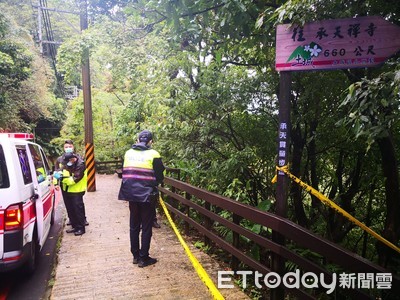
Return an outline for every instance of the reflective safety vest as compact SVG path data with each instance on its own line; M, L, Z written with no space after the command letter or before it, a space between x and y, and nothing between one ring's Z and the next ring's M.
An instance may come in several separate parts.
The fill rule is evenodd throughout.
M45 179L46 173L44 167L40 167L36 169L37 179L39 183L43 182Z
M150 202L150 196L154 191L157 186L157 182L153 168L153 163L154 159L160 158L160 154L155 150L147 148L132 148L125 153L122 177L122 181L118 199L121 200L137 202Z
M77 182L74 181L73 176L71 176L71 173L67 170L65 169L61 172L63 172L62 186L62 190L67 192L70 193L78 193L85 192L87 187L87 170L85 169L83 178Z
M153 158L160 158L160 154L155 150L152 149L144 150L131 149L126 152L124 159L123 171L122 176L123 179L134 179L140 181L149 181L149 183L156 185L156 180L153 168Z

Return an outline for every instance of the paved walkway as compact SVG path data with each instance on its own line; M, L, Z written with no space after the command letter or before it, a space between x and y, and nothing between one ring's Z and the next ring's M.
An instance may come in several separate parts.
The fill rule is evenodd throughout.
M174 233L164 219L160 229L154 229L150 252L151 256L158 259L158 263L144 268L140 268L132 264L132 257L129 244L129 209L126 202L116 200L120 184L120 180L117 175L96 175L96 191L85 195L85 203L87 218L90 224L86 229L86 234L77 237L64 231L58 257L55 280L50 299L58 300L71 299L194 299L212 299L208 290L196 273ZM224 270L212 258L195 248L189 245L195 256L200 262L208 273L217 286L217 270ZM226 299L249 299L238 288L233 289L224 289L220 291Z

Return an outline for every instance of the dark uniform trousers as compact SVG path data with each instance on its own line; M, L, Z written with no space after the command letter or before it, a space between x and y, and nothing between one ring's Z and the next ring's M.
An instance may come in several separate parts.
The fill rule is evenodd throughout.
M67 213L70 223L72 224L70 219L74 217L71 217L72 213L72 208L71 206L72 204L68 197L67 192L61 189L63 198Z
M64 201L70 220L71 225L74 229L79 230L81 230L85 232L85 211L83 199L83 194L85 193L67 193L69 192L62 191L62 193Z
M131 252L135 258L140 259L145 259L149 257L149 253L150 245L152 234L152 226L154 218L154 206L149 202L135 202L129 201L130 217L130 230ZM141 240L141 248L140 246L139 237L140 229L142 229Z

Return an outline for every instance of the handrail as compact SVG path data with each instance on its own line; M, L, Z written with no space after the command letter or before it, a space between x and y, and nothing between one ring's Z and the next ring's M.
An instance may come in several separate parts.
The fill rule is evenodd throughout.
M95 166L97 174L98 173L103 173L111 174L115 173L118 169L122 169L122 160L111 160L109 161L95 161Z
M118 173L116 174L122 175L122 172L123 160L110 160L108 161L95 161L96 171L99 172L105 172L109 174ZM180 177L180 172L181 170L177 168L166 167L166 171L170 174L176 174L177 179L181 178Z
M160 188L161 193L165 194L167 199L174 199L186 207L186 214L167 202L168 209L174 214L199 231L222 248L250 267L264 274L270 272L269 268L250 257L217 235L208 228L198 223L189 216L189 207L206 217L230 229L237 234L244 236L261 246L293 262L305 271L320 273L330 276L331 274L321 266L301 256L282 245L277 244L265 237L260 236L229 220L224 219L210 210L190 200L191 196L203 200L210 205L216 206L255 223L266 227L278 232L296 244L319 254L343 268L352 272L369 273L388 273L387 270L325 239L286 219L250 206L202 189L169 177L165 177L164 186ZM363 290L349 289L347 293L352 294L359 299L372 299ZM313 296L302 290L288 289L289 292L295 294L303 299L313 299ZM392 290L400 288L400 278L392 275ZM186 197L181 196L184 192Z

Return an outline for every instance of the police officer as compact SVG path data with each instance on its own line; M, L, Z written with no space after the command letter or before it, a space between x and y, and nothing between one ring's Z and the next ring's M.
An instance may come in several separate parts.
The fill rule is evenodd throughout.
M67 153L75 153L74 145L72 140L68 139L69 140L65 140L63 147L64 150L64 154L57 158L55 167L55 171L59 171L62 170L64 158L64 155Z
M118 197L119 200L129 201L130 217L130 234L131 252L133 256L133 263L141 267L145 267L156 263L157 260L149 256L149 252L152 233L152 226L154 218L155 203L158 198L158 194L157 185L163 182L164 177L163 173L165 169L160 154L155 150L151 148L153 137L151 131L145 130L139 133L137 143L132 146L132 148L125 153L122 175L122 181ZM141 244L139 247L139 236L140 230L142 230L141 240Z
M65 153L63 163L62 176L60 179L62 192L65 204L70 208L70 220L72 227L72 229L67 230L67 233L74 233L75 236L79 236L85 233L85 212L83 200L83 196L85 193L87 185L87 174L85 164L81 157L73 153Z
M78 153L75 152L74 144L72 140L70 139L66 139L63 146L64 151L63 155L59 156L56 161L55 167L55 171L54 176L55 174L56 179L53 184L57 185L58 184L57 177L61 177L63 168L64 168L64 163L65 155L68 153L73 153L76 157L80 157L83 160ZM70 207L70 203L65 201L64 191L62 191L64 202L66 209L68 218L67 225L71 225L70 217L72 208ZM85 226L88 226L89 224L86 219L86 212L85 214ZM66 231L69 233L74 232L73 228ZM84 205L84 209L85 211L85 207Z

